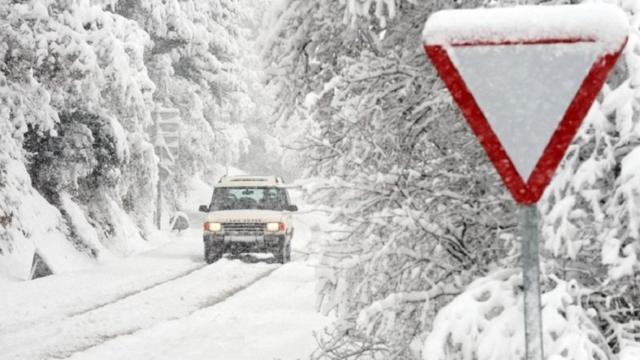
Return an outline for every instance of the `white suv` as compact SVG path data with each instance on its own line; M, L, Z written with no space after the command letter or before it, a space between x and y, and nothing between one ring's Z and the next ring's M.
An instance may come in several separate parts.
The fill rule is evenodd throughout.
M289 261L291 256L291 242L293 231L291 212L298 211L297 206L291 205L289 195L281 178L272 176L235 176L221 178L218 184L214 185L213 195L209 205L201 205L199 210L208 213L204 225L204 255L207 263L212 263L221 258L224 253L228 252L236 255L243 252L271 252L279 263L285 263Z

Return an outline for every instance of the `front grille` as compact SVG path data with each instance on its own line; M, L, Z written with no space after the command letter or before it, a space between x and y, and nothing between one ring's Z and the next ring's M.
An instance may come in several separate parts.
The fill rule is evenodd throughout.
M223 227L225 234L232 235L263 235L264 233L265 225L262 223L244 223L235 222L231 223L223 223Z

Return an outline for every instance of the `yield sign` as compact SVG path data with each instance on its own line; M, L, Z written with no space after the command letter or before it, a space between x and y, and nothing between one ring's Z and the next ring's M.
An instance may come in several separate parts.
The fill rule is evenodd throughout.
M426 52L514 198L518 203L531 204L537 202L550 180L626 43L628 24L624 13L615 6L599 4L594 5L542 6L463 10L448 10L434 13L426 23L423 35Z

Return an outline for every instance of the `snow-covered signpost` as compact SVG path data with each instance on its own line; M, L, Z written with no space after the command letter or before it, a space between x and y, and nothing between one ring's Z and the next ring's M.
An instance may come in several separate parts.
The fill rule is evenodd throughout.
M537 203L544 191L621 52L627 40L628 22L621 10L610 4L559 6L526 6L507 8L456 10L448 10L435 13L427 21L423 35L425 50L464 116L516 202L521 205L522 257L523 269L526 348L526 360L542 360L543 354L539 271Z
M162 219L162 184L170 175L172 166L175 160L178 155L179 149L180 114L178 109L172 108L166 108L161 106L157 106L152 113L155 126L155 150L160 160L158 165L159 177L157 188L157 194L156 225L158 229L161 229Z

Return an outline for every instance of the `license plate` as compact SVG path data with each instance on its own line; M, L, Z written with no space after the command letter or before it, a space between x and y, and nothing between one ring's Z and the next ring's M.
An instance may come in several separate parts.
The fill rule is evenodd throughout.
M225 237L225 242L254 242L263 241L263 237L259 236L251 236L233 235L235 236L231 236Z

